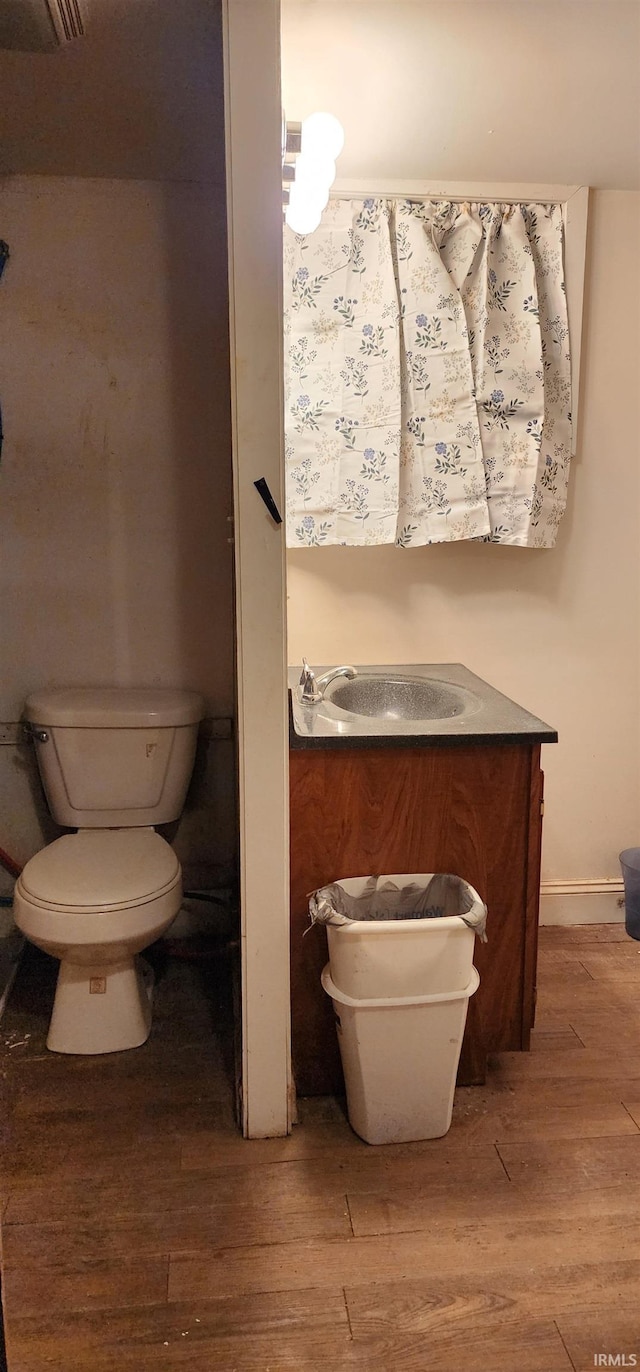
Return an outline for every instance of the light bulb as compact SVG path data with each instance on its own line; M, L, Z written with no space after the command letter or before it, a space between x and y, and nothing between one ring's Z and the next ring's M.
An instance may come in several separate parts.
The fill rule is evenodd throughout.
M302 121L302 154L327 158L334 161L340 154L344 145L344 131L338 119L334 116L325 112L316 112Z
M311 182L305 183L294 182L290 189L290 201L302 209L312 209L320 213L327 203L328 197L328 190L324 187Z
M320 224L322 207L319 203L318 197L295 184L291 187L290 200L286 212L285 219L288 226L297 234L306 235L315 231Z
M309 210L304 211L299 207L289 205L285 217L287 225L297 234L305 236L311 234L318 228L320 221L320 213Z
M295 180L299 185L308 184L326 187L327 191L335 180L336 172L335 161L327 157L314 154L303 153L297 159L295 165Z
M329 186L315 186L313 194L313 202L315 206L321 213L327 206L329 199Z
M325 208L329 199L329 188L310 181L299 182L296 180L290 188L290 200L302 207L313 207L320 215Z

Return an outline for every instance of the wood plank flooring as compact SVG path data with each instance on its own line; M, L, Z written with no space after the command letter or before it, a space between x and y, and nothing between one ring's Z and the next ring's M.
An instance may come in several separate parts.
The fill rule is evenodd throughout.
M0 1083L2 1091L2 1273L9 1372L342 1372L588 1372L599 1353L640 1362L640 950L618 926L541 930L538 1014L531 1055L504 1054L494 1057L486 1086L458 1090L452 1127L446 1139L374 1149L355 1138L338 1102L326 1097L300 1103L301 1121L290 1138L245 1143L233 1123L229 966L214 962L201 969L175 961L159 967L152 1035L145 1048L104 1058L67 1058L46 1054L44 1043L53 990L50 962L32 952L18 979L0 1030Z

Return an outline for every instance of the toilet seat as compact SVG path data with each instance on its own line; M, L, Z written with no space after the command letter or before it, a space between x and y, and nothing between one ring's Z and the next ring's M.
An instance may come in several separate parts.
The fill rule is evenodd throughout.
M180 864L171 846L150 828L121 830L86 830L61 837L35 855L26 865L19 879L21 894L32 907L68 914L85 914L121 911L157 900L174 887L181 877Z

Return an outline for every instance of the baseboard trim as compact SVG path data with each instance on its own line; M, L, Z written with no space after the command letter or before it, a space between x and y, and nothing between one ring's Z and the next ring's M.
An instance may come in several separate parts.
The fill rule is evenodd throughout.
M624 886L621 878L604 878L599 880L543 881L541 885L540 924L565 926L606 923L623 923L625 918L624 903Z

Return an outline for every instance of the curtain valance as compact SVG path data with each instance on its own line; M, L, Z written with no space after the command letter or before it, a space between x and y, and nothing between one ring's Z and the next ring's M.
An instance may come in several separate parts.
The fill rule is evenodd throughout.
M287 541L290 547L394 543L403 547L475 538L519 546L552 547L565 504L571 445L569 332L563 274L563 222L561 205L486 204L371 199L331 201L315 234L302 237L285 228L285 424L287 479Z

